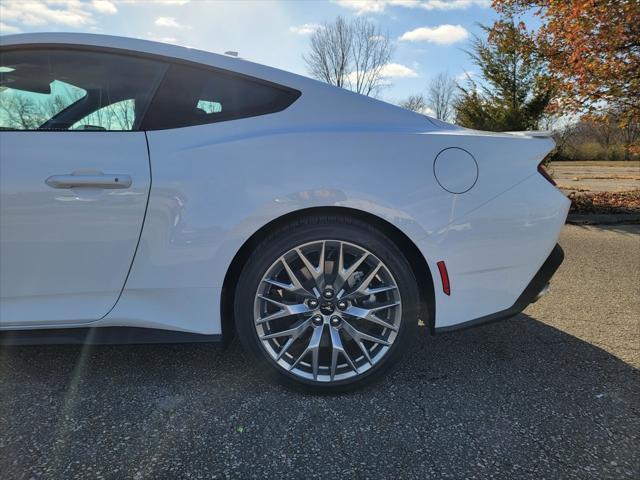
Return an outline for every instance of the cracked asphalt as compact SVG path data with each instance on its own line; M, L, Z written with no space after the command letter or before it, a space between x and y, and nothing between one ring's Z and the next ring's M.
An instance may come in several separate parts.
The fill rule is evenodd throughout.
M98 347L48 346L3 348L0 352L0 477L5 478L306 478L564 478L640 478L640 225L596 227L566 226L560 239L567 258L553 280L551 293L513 320L432 338L425 333L403 363L381 382L358 392L333 396L310 396L267 382L243 354L237 342L226 349L211 345L102 346Z

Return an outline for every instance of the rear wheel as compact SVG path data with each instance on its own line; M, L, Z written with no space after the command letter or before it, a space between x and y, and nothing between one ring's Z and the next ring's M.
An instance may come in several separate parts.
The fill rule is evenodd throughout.
M407 348L417 329L418 294L415 280L408 262L393 242L378 230L364 223L346 216L315 216L301 219L274 232L257 247L242 271L235 296L235 315L240 338L245 347L282 379L317 390L338 390L356 386L377 378L396 361Z

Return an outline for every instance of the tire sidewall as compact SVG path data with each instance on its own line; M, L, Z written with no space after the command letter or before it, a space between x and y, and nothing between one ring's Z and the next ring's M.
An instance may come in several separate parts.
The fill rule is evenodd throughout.
M237 330L242 344L262 364L268 365L277 378L293 386L300 386L317 391L337 391L350 389L364 384L376 378L398 361L416 337L419 300L416 283L412 270L404 256L392 241L377 230L358 222L348 222L327 219L327 221L314 223L309 222L276 231L261 243L247 261L239 279L235 296L234 309ZM365 248L385 264L393 276L399 289L402 308L402 317L399 331L387 354L374 366L359 376L329 383L325 382L317 382L299 377L283 369L268 353L258 338L254 323L254 306L255 296L264 275L277 259L295 247L303 244L322 240L336 240L348 242Z

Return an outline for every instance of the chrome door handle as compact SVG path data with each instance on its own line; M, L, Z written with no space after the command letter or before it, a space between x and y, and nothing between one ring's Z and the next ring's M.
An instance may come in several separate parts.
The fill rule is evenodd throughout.
M110 174L68 174L66 175L56 175L48 177L45 181L46 184L53 188L63 189L80 188L119 189L129 188L132 183L130 175Z

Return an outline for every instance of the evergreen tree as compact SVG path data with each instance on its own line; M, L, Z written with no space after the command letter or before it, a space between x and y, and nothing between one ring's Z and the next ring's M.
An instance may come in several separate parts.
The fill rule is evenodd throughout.
M496 22L492 27L482 26L487 34L486 42L477 37L473 41L473 49L468 53L481 72L481 78L478 82L467 75L466 85L459 87L461 91L455 106L457 124L470 128L493 131L515 131L536 129L552 98L553 88L545 73L545 62L539 55L532 37L527 31L523 22L517 23L510 17Z

